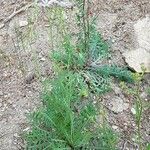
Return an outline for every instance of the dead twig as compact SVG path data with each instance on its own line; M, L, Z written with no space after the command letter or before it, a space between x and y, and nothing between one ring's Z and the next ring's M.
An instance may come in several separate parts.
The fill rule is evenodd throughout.
M15 16L20 13L26 11L26 9L31 8L29 7L33 6L33 3L29 4L28 4L16 11L16 10L8 17L3 21L3 23L7 23L9 21Z
M126 148L127 141L126 140L123 144L122 150L125 150Z
M1 25L0 24L0 29L4 27L7 22L8 22L14 17L18 14L25 11L32 6L33 6L33 3L29 3L31 4L28 4L16 11L15 9L14 12L9 16L5 19L3 21Z

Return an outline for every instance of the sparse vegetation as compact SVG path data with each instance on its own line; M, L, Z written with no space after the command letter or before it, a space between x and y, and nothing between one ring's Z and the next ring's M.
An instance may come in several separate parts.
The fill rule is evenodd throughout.
M100 127L96 122L96 115L98 115L98 111L96 111L91 99L85 95L86 94L82 91L86 89L83 78L79 80L78 75L71 72L67 72L65 71L58 75L56 79L54 79L51 83L52 88L51 91L45 89L43 95L42 95L44 107L38 111L34 112L31 116L32 120L32 131L26 136L27 144L27 149L69 149L92 149L90 148L99 149L115 149L116 145L117 139L116 135L112 132L110 128L105 127L105 128Z
M148 95L150 95L150 86L147 90Z
M144 101L141 97L141 86L143 78L145 73L145 69L143 65L142 67L142 73L137 73L133 74L133 77L135 81L135 86L134 88L130 88L123 82L121 82L121 86L125 93L126 92L128 95L133 96L133 97L135 101L134 105L133 110L135 110L135 113L133 113L135 118L135 122L137 127L136 134L136 141L138 145L140 150L143 150L144 148L145 143L144 142L142 137L142 133L141 129L143 113L144 113L144 109L148 107L147 106Z

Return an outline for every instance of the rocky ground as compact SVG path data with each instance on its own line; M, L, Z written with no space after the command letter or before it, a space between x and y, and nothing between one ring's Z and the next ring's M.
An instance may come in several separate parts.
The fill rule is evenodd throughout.
M29 39L28 38L29 26L30 18L34 17L32 8L26 9L26 5L29 7L30 0L13 0L7 1L1 0L0 5L0 82L0 150L22 150L24 146L21 135L24 131L28 130L27 115L30 112L40 105L39 95L42 88L40 81L52 75L52 66L48 56L51 46L49 43L46 20L42 18L40 14L39 19L34 27L36 32L30 45L27 44ZM96 1L99 13L97 24L97 26L102 35L110 44L112 52L112 58L111 62L120 65L128 64L130 68L140 72L140 64L144 63L147 68L147 73L150 70L150 0L102 0ZM126 150L129 149L137 150L137 147L134 141L135 125L133 117L133 101L132 97L125 95L116 83L112 85L114 90L106 96L104 96L102 102L108 111L109 121L114 130L122 132L124 136L123 136L118 149ZM146 110L143 115L142 134L145 142L150 142L150 125L149 110ZM141 89L141 95L144 102L148 102L150 99L146 93L147 86L150 86L150 74L148 73L145 75ZM21 9L21 11L14 16L11 14Z

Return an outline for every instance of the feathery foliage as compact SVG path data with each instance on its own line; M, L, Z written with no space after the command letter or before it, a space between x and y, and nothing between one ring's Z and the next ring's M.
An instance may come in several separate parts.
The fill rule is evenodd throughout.
M82 149L92 148L96 149L102 147L109 150L109 146L110 147L115 150L115 144L117 140L115 134L109 129L104 130L100 128L94 126L96 119L96 115L97 115L95 107L89 99L84 97L85 95L81 94L83 89L85 88L84 80L80 79L77 75L70 72L63 72L55 79L51 83L52 87L51 91L44 91L43 96L43 101L44 107L38 111L33 113L31 116L32 120L32 127L33 125L32 131L28 133L26 137L27 145L27 149L31 150L34 149L46 150L53 149L51 150L62 149L69 149L69 150L73 149L77 150ZM94 144L93 141L97 141Z
M98 65L109 57L109 49L106 41L103 40L99 33L96 29L96 25L93 22L93 18L90 18L89 13L89 7L85 0L80 0L76 1L78 9L77 18L77 23L79 32L77 34L76 41L72 43L72 38L71 33L63 32L62 36L62 43L60 43L59 49L54 51L51 57L55 63L55 65L57 64L62 71L51 81L51 86L49 89L46 84L42 94L43 104L42 108L31 114L31 122L32 128L30 132L26 134L25 138L27 143L27 149L32 150L86 150L91 149L96 150L116 150L117 137L108 125L98 125L96 120L96 116L99 115L97 108L93 105L93 101L91 95L94 93L102 94L109 91L111 89L110 85L111 77L112 76L124 81L132 82L132 74L128 70L118 67L105 64ZM61 16L61 22L65 22L65 20ZM63 28L63 31L67 30Z

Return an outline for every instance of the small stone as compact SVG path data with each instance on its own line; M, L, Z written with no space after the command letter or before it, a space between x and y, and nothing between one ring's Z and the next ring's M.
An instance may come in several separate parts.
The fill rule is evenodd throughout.
M1 29L6 25L2 23L1 25L0 23L0 29Z
M96 104L98 102L94 101L93 100L93 104Z
M132 123L132 126L135 127L137 125L134 123Z
M71 8L75 5L74 4L68 1L69 2L65 1L67 2L64 2L63 1L59 3L60 6L66 8Z
M19 22L19 26L22 27L27 26L28 25L28 21L26 20L20 20Z
M30 127L28 127L22 130L24 131L22 132L26 132L30 130Z
M14 137L18 137L18 133L16 133L15 132Z
M43 61L43 63L46 59L43 57L39 59L41 60L39 61Z
M131 111L134 116L136 113L136 112L135 108L131 108Z
M118 126L114 125L112 125L112 128L115 130L119 129L118 128Z
M132 141L136 141L136 139L134 138L132 138Z

